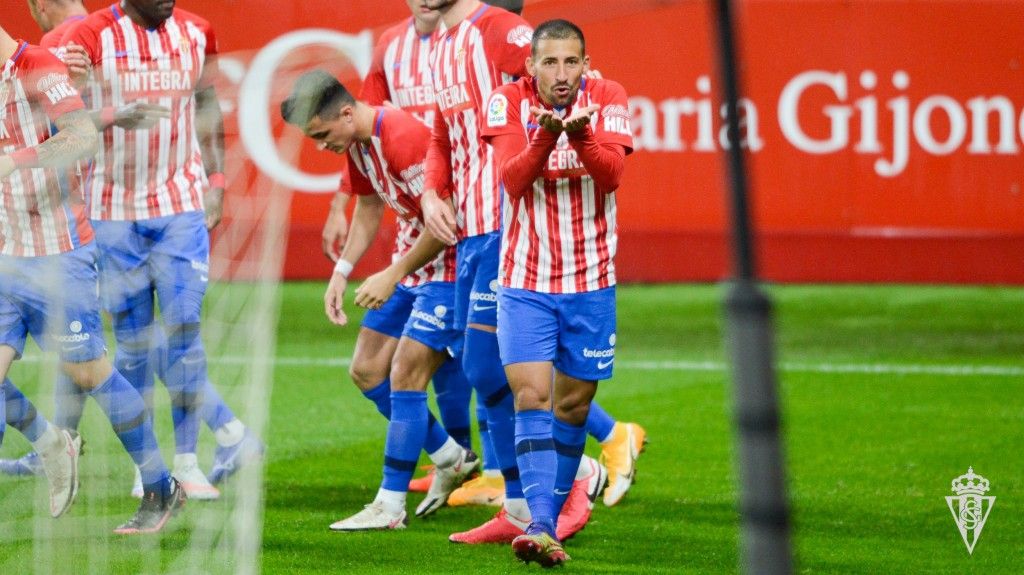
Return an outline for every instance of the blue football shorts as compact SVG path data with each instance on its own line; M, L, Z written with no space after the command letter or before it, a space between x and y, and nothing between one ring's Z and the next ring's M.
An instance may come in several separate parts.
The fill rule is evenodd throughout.
M556 369L565 374L578 379L591 381L606 380L612 377L616 338L615 286L596 291L570 294L553 294L501 287L498 294L498 342L503 365L527 362L551 361Z
M199 322L202 300L209 282L209 237L203 212L198 211L152 219L135 221L92 221L101 258L99 262L101 295L104 308L112 313L125 312L140 301L149 301L147 294L154 289L160 301L161 312L166 323L175 325Z
M454 324L455 312L454 308L455 284L450 282L429 282L410 289L415 296L413 307L404 328L402 335L418 342L438 352L446 351L462 338L464 332L455 328Z
M464 331L468 324L497 325L497 295L501 237L499 231L463 239L457 246L455 310L455 328Z
M0 343L14 348L19 358L23 354L27 336L31 335L43 350L57 352L63 362L78 363L99 359L106 351L99 302L96 247L91 243L68 252L56 255L33 257L0 257Z
M393 338L398 339L402 336L406 323L413 309L416 296L409 288L399 284L390 298L378 309L368 310L363 317L361 326L378 332Z

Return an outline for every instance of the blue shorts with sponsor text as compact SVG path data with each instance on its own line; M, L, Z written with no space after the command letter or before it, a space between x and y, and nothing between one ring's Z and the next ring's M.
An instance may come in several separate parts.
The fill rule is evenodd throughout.
M415 296L414 304L404 328L402 335L417 341L438 352L446 351L463 338L463 331L454 327L455 312L454 308L455 286L453 282L430 282L410 289Z
M367 311L362 319L361 326L394 338L399 339L403 333L405 325L412 311L416 297L408 287L399 284L392 295L379 309Z
M430 282L411 288L398 284L394 293L380 309L366 311L361 326L397 339L403 336L413 339L437 351L444 351L462 337L462 331L454 329L454 301L455 285L450 282Z
M164 217L134 221L93 221L97 244L100 249L99 265L101 293L104 309L112 313L125 312L140 301L148 301L150 292L154 289L159 299L162 315L167 324L177 325L199 322L202 302L209 281L209 235L205 225L205 212L195 211Z
M498 272L500 256L501 234L497 231L463 239L457 246L455 297L456 312L455 325L457 329L464 330L468 324L478 324L492 326L497 325L497 304Z
M498 342L503 365L526 362L551 361L556 369L574 378L593 381L611 379L613 370L616 336L615 286L596 291L568 294L553 294L503 287L498 290Z
M95 245L91 243L68 252L56 255L35 257L0 257L0 344L12 347L19 358L23 352L27 338L30 334L43 350L58 352L62 361L74 363L86 362L102 357L106 352L98 292L97 256Z

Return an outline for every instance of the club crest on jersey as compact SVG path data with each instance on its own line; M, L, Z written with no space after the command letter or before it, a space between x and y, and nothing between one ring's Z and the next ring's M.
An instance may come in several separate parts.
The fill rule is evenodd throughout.
M487 127L494 127L505 126L507 123L508 101L506 97L501 94L495 94L492 97L488 106L487 123Z
M510 30L507 36L508 43L515 45L521 48L530 44L532 39L533 31L531 28L525 25L520 25Z

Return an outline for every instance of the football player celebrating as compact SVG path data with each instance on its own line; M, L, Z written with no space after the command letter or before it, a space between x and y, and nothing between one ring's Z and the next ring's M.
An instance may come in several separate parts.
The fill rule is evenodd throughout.
M377 40L370 68L364 80L358 99L372 107L387 104L409 112L429 128L433 125L434 107L433 90L430 80L429 56L440 37L439 12L425 8L420 0L406 0L411 16L386 29ZM393 303L386 308L387 313L374 312L364 318L349 368L350 377L360 390L383 411L390 409L390 361L401 337L404 324L410 313L412 301L408 299L403 307ZM461 361L450 357L435 373L433 379L440 418L447 433L461 445L470 449L469 407L471 388L462 371ZM344 165L341 186L332 201L322 234L323 251L334 263L339 260L349 232L346 210L352 193L348 166ZM493 503L503 495L497 465L488 465L490 451L485 427L481 434L485 473L459 489L462 494L457 500L450 498L449 504ZM408 222L399 219L392 257L397 259L403 249L402 241L409 236ZM433 476L432 469L428 475L410 482L409 491L428 492ZM466 493L471 485L479 488ZM496 474L498 482L497 488L493 485Z
M369 311L363 323L374 325L399 317L391 308L407 310L401 336L390 359L390 409L379 405L380 412L389 417L382 484L375 499L359 513L331 525L331 530L344 531L403 528L406 524L406 492L420 452L424 448L437 468L426 497L416 510L417 517L429 515L444 505L451 491L460 485L481 463L475 454L449 437L427 408L426 385L440 366L450 358L447 350L461 333L451 325L454 314L454 248L441 251L432 261L404 277L395 297ZM419 205L423 182L423 166L430 133L422 123L405 111L371 106L357 100L329 73L313 70L298 79L289 98L282 103L281 114L287 122L299 127L322 148L338 154L348 153L349 172L358 203L349 237L325 294L325 313L334 324L348 324L342 306L348 275L374 239L385 203L403 220L399 257L413 250L435 254L442 244L422 234Z
M200 336L200 312L209 277L209 230L220 223L225 182L223 171L223 125L215 88L217 42L211 25L203 18L175 7L173 0L126 0L88 15L61 39L71 73L90 71L89 92L91 105L99 112L103 144L96 158L86 192L100 253L100 282L104 306L111 314L118 343L115 364L146 398L151 397L154 371L159 371L171 397L176 445L174 472L192 499L219 498L218 484L248 462L262 458L263 446L238 420L207 379L206 356ZM196 456L199 418L213 430L218 445L209 477L200 472ZM150 116L129 130L114 112L137 100L168 112ZM157 341L154 308L159 298L166 349L161 365L151 366ZM71 58L80 47L85 63Z
M0 61L5 62L0 80L0 196L13 199L0 205L0 375L5 377L12 362L21 356L28 334L44 349L55 349L60 355L61 367L68 377L95 399L109 419L120 441L141 470L144 487L143 501L133 517L114 531L123 534L158 532L185 503L184 491L170 474L161 457L142 397L107 360L97 294L96 250L92 241L93 233L82 210L72 205L60 184L57 170L94 154L98 137L78 94L71 85L64 65L47 50L16 41L0 28ZM46 470L51 483L51 513L56 517L70 506L77 490L77 454L82 444L77 434L48 427L34 443L45 465L55 449L66 450L72 459L65 461L56 479ZM20 398L4 383L17 406ZM60 131L50 137L50 122ZM23 403L21 413L31 408ZM21 421L33 419L23 414Z
M514 540L512 546L519 559L552 567L568 559L557 536L555 522L576 473L586 440L585 422L599 381L611 378L615 347L615 294L616 208L615 195L626 156L632 149L625 90L614 81L583 78L589 62L581 29L566 20L552 20L539 25L533 34L531 55L527 62L530 76L496 89L489 99L483 135L494 148L495 159L510 205L504 213L498 323L498 336L502 361L516 400L516 450L522 482L536 486L525 495L533 518L527 532ZM550 395L554 368L554 399Z

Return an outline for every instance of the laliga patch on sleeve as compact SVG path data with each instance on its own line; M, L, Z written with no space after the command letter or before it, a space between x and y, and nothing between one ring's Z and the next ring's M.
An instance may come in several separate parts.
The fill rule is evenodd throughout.
M507 36L507 40L509 44L513 44L521 48L530 44L533 34L533 30L529 27L525 25L519 25L512 29Z
M507 125L508 100L503 94L494 94L491 98L488 106L487 123L487 127L498 127Z

